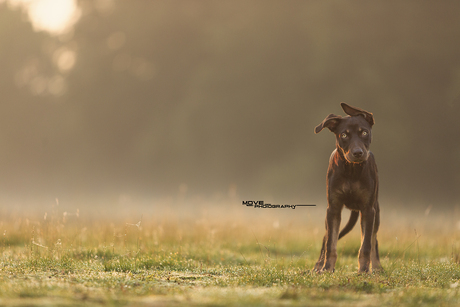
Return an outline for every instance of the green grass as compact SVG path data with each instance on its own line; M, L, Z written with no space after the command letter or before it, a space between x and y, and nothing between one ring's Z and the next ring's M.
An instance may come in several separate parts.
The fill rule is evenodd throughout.
M319 254L322 232L321 222L315 223L316 218L299 219L269 215L263 219L231 214L225 216L173 219L143 216L142 219L96 218L87 219L77 216L64 219L57 211L44 219L15 215L3 216L0 224L3 237L0 243L0 305L87 306L140 306L163 305L230 306L250 305L295 306L455 306L460 304L460 272L457 230L454 218L433 220L420 218L417 231L407 222L383 226L379 237L381 258L385 271L378 274L357 274L357 253L360 243L358 229L339 242L336 272L319 275L311 271ZM274 218L279 224L273 225Z

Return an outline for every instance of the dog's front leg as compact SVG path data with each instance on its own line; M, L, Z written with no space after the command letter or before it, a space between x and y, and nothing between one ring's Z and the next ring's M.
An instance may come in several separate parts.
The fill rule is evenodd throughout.
M337 258L337 245L339 230L341 219L341 205L335 205L330 202L327 209L326 220L326 225L325 248L325 261L321 271L326 271L333 272Z
M374 225L371 244L371 256L372 272L375 272L383 270L381 265L380 263L378 247L377 233L379 228L380 222L380 212L378 202L376 199L375 206L375 214Z
M365 272L369 272L370 257L371 251L374 227L375 215L375 210L372 206L368 206L365 210L361 211L361 246L359 252L358 258L359 262L359 266L358 270L360 273Z

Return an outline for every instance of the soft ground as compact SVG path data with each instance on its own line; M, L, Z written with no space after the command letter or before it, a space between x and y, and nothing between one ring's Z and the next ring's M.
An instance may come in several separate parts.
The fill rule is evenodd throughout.
M454 306L460 304L460 214L454 209L432 213L429 207L416 210L382 209L382 223L379 239L380 254L384 271L377 274L357 274L357 254L360 242L359 226L338 243L339 256L335 273L318 274L310 272L319 254L323 234L325 208L320 206L291 209L257 209L236 204L223 204L212 206L169 206L160 210L158 206L93 209L68 210L57 203L33 211L3 210L0 217L1 240L0 245L0 306L72 306L76 305L95 306L113 305L130 306L198 305L203 306L279 305L286 306ZM344 211L342 224L349 215Z

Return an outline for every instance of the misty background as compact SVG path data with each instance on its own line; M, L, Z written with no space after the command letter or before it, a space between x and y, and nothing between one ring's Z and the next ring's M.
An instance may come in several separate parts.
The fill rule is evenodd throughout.
M453 208L460 203L460 17L460 1L345 1L126 1L78 0L78 20L65 31L57 34L35 29L24 6L0 0L0 197L5 207L12 203L53 202L56 197L62 202L146 200L160 206L160 199L230 201L240 206L242 200L264 200L268 202L326 204L326 172L329 156L335 146L334 135L327 130L315 136L313 129L330 113L344 115L340 107L342 101L372 112L375 117L372 148L379 167L381 208L405 204L425 209L429 205L441 208Z

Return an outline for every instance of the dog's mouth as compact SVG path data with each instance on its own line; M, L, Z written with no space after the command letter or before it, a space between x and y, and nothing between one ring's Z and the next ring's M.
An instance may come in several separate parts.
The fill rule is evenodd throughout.
M369 152L366 150L362 150L360 151L348 151L344 156L347 161L347 162L352 163L357 163L357 164L365 162L368 158L369 156Z

